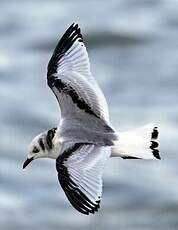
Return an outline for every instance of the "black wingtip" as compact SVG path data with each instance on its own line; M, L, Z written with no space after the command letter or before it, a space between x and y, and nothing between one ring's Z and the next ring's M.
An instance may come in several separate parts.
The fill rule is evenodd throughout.
M77 28L78 26L78 24L77 23L73 23L73 28Z
M75 29L76 25L77 24L73 22L68 28L66 31L72 30Z
M72 23L65 32L59 41L56 47L50 60L48 65L48 69L47 76L51 76L53 74L57 72L58 63L60 58L64 55L66 51L70 49L70 48L78 38L79 43L80 42L83 43L83 39L80 28L79 28L78 24L74 23Z
M78 24L78 23L73 22L68 28L66 31L67 32L68 31L69 33L69 30L72 34L73 31L80 30L80 28Z

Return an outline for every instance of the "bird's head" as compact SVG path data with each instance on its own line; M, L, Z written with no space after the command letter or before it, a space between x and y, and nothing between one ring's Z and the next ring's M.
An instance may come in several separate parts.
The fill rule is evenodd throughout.
M56 159L60 152L60 145L55 141L54 141L57 128L53 128L38 135L33 139L29 147L29 152L28 150L27 158L24 163L23 165L23 169L32 161L38 158L51 158Z

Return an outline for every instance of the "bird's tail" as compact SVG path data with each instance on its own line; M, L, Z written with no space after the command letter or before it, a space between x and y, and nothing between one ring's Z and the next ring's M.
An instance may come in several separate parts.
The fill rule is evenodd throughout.
M161 159L159 153L159 147L158 136L159 132L157 126L156 128L153 124L149 124L142 127L125 132L118 133L118 140L114 142L114 147L113 145L112 150L111 157L120 157L124 159Z

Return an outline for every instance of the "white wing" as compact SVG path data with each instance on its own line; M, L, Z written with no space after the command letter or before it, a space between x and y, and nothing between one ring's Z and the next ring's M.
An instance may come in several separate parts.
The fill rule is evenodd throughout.
M72 205L80 212L84 214L94 213L94 212L98 211L100 203L102 192L102 178L103 168L106 162L110 155L110 147L102 147L93 145L77 143L71 146L64 149L62 155L59 156L56 161L56 168L58 172L58 178L61 185L67 197Z
M92 75L90 71L90 65L88 56L85 45L84 45L82 36L80 32L80 28L76 25L72 24L67 30L62 37L57 45L51 58L48 65L48 72L47 74L48 84L54 93L60 105L62 118L73 119L77 116L77 118L81 116L82 118L83 113L87 113L103 120L108 123L109 121L108 107L104 96Z

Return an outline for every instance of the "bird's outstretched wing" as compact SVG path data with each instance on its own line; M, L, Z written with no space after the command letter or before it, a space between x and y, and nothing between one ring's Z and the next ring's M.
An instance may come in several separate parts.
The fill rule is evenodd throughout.
M80 122L88 120L88 117L85 115L91 115L97 119L102 120L104 124L109 122L108 107L104 96L92 75L90 71L90 65L88 56L86 48L84 44L80 29L77 24L72 24L67 30L59 41L49 62L47 76L48 84L54 93L59 103L61 111L61 115L62 119L79 119Z
M80 212L87 215L95 212L99 210L102 191L102 178L103 168L106 162L110 155L110 147L103 147L97 146L90 144L76 143L63 149L62 154L57 158L56 163L56 167L58 174L58 178L61 185L68 199L73 206Z

